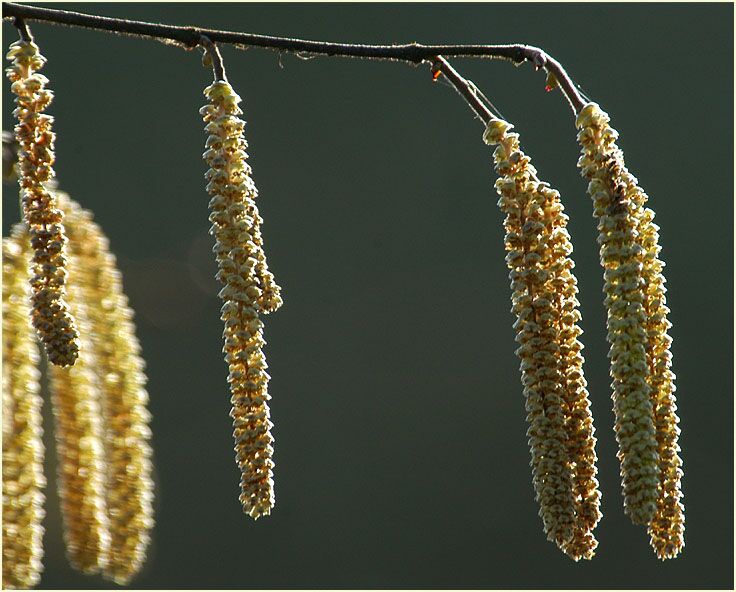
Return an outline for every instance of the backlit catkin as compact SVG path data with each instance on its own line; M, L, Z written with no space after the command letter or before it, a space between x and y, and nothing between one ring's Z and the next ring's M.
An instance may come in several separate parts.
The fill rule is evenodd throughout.
M658 458L660 474L656 514L648 526L652 546L660 560L676 557L684 545L684 507L682 503L681 479L683 474L678 442L679 432L673 381L675 377L671 369L670 337L667 332L671 324L666 317L669 310L665 303L665 291L662 270L664 263L658 259L658 226L652 223L653 212L647 208L640 219L640 236L646 252L643 271L647 288L645 296L645 308L647 312L648 360L650 367L650 383L654 400L654 417L658 448Z
M2 299L3 303L2 320L3 356L2 391L2 489L3 497L2 524L2 588L23 589L31 588L38 584L42 570L43 511L45 479L43 474L42 409L38 371L39 356L34 332L30 322L30 289L29 280L30 250L24 225L17 224L13 229L9 238L4 238L2 246L3 270Z
M495 185L500 197L498 205L505 214L507 264L511 271L512 311L518 317L515 324L526 406L534 485L546 534L566 553L575 560L592 558L597 542L591 532L600 519L594 432L583 371L582 345L578 339L580 335L576 280L572 274L571 243L566 228L567 220L558 193L539 181L529 159L519 149L518 134L509 132L512 126L502 120L491 120L484 135L486 143L497 146L494 157L499 178Z
M89 322L87 304L91 302L80 289L81 261L73 253L69 253L69 305L80 329L80 356L74 366L65 368L49 365L51 398L55 419L58 465L57 473L67 555L72 566L87 574L97 573L106 566L109 559L110 536L105 504L105 483L106 467L103 444L103 421L101 412L100 389L95 349L91 339L92 328Z
M269 379L264 353L263 324L258 314L275 311L281 304L280 291L267 267L260 230L261 220L255 201L257 193L246 158L247 145L243 136L244 122L237 116L243 113L238 106L241 99L226 81L218 80L203 91L210 103L200 110L206 124L207 140L203 157L210 167L206 174L210 205L211 234L216 238L214 250L219 268L217 278L224 287L219 294L223 302L221 317L225 324L223 350L229 369L228 381L230 385L236 456L242 474L240 500L245 512L254 518L270 514L274 501L271 421L267 402L270 398L267 389Z
M615 142L619 134L609 126L610 117L594 103L589 103L580 112L577 119L582 153L579 163L583 176L590 181L588 190L594 202L594 214L599 220L601 255L605 282L614 406L626 511L635 523L648 524L653 548L661 559L676 557L684 543L684 512L681 488L682 466L677 441L679 432L674 393L674 375L671 370L670 338L662 270L665 264L659 259L658 228L653 222L654 214L645 204L648 198L625 167L622 153Z
M110 532L109 559L103 570L103 576L125 585L142 568L153 527L153 493L150 415L147 409L148 395L145 388L146 377L133 322L133 313L122 290L122 279L107 239L88 211L83 209L63 192L57 191L59 202L67 213L67 228L70 239L73 268L70 277L87 304L86 315L95 356L96 370L99 380L101 417L105 420L102 434L107 471L102 486Z
M52 193L44 186L53 178L54 148L55 135L51 128L53 118L42 113L52 101L53 95L45 86L49 79L37 72L45 63L45 58L40 55L38 46L34 42L18 41L10 46L7 58L13 61L12 66L6 69L17 107L13 112L19 122L15 127L15 136L19 144L19 158L18 167L24 220L28 226L33 253L31 281L32 293L32 323L45 347L50 361L55 365L66 366L76 363L79 348L77 328L66 304L66 240L63 222L63 214Z

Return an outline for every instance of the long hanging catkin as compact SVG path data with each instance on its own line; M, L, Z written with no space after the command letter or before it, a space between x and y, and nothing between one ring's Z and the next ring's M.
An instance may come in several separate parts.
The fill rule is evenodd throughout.
M653 222L654 212L645 206L648 198L625 166L622 152L615 143L619 134L609 126L610 117L595 103L588 103L577 117L578 139L582 147L582 155L578 163L583 176L590 181L588 191L594 201L594 213L599 221L601 256L604 273L608 322L614 407L626 511L634 523L648 525L652 545L658 557L663 559L676 557L684 545L684 511L681 488L682 466L677 441L679 432L674 393L674 375L671 369L670 337L663 274L664 263L659 259L658 228Z
M3 500L2 523L2 588L24 589L31 588L38 584L42 570L42 539L44 530L42 526L45 479L43 473L43 455L41 407L39 357L34 331L30 323L30 299L29 268L31 255L25 226L20 224L13 227L10 238L3 238L2 251L3 282L2 287L2 336L3 340L2 405L3 434L2 439L2 478Z
M99 407L104 423L102 434L107 473L100 490L104 497L110 534L109 559L103 570L103 576L125 585L142 568L153 527L153 493L150 415L147 409L148 395L145 388L146 377L133 322L133 313L122 290L122 279L107 239L88 211L83 209L65 193L56 190L57 199L67 214L67 225L71 246L73 287L79 290L85 301L87 325L95 355L95 367L100 389Z
M507 264L510 269L513 308L518 320L514 325L520 346L516 352L520 359L529 428L528 433L532 457L533 481L546 534L573 560L591 559L598 544L592 533L600 518L594 431L583 370L582 345L578 339L580 335L576 280L570 271L574 265L570 257L572 246L566 228L567 220L558 193L539 181L529 159L519 149L518 134L508 132L513 126L501 120L491 120L484 135L485 142L497 146L494 157L499 178L495 185L500 196L499 206L505 214Z
M257 193L246 158L247 145L243 135L244 122L237 116L243 113L238 106L241 99L226 80L218 80L204 90L210 103L200 110L206 124L207 140L203 157L210 167L207 173L211 227L210 231L216 238L214 250L219 268L217 279L224 285L219 295L223 302L221 317L225 324L223 349L229 369L228 381L230 385L236 456L242 474L240 500L245 512L254 518L270 514L274 502L271 421L267 402L270 398L267 389L269 379L264 353L263 324L258 314L275 311L281 304L280 290L267 268L260 228L262 221L255 202Z
M15 126L15 136L19 144L19 161L18 165L24 220L28 226L33 253L31 282L32 292L32 321L52 363L61 366L73 365L77 359L79 347L77 329L66 303L66 238L63 223L63 215L53 195L44 185L53 179L54 147L55 135L50 128L54 118L42 113L52 101L53 95L45 86L49 79L37 72L46 62L35 42L19 41L11 45L6 58L13 61L12 66L6 69L17 106L14 113L19 123Z
M86 574L94 574L105 568L109 559L110 535L105 505L105 486L106 464L103 445L103 426L97 358L91 337L92 329L89 320L87 306L91 302L81 290L81 271L82 263L74 253L69 253L69 280L68 287L69 305L80 330L80 356L74 366L65 368L49 365L51 399L55 419L58 465L57 473L67 555L72 566Z
M684 507L682 503L681 479L683 474L678 442L679 430L675 397L674 374L671 370L670 338L667 332L671 324L666 317L669 310L665 303L664 278L662 274L663 262L659 260L658 228L652 221L654 214L650 209L645 209L640 220L640 237L646 252L643 271L647 288L645 294L645 308L647 312L648 360L651 371L649 382L654 400L654 420L657 439L659 478L656 514L649 525L651 545L660 559L676 558L684 545Z

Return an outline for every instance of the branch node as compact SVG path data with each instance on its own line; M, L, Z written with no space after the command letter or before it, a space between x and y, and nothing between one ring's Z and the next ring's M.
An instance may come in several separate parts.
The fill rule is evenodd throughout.
M442 73L442 64L437 60L432 62L430 71L432 75L433 82L437 82L439 78Z
M190 38L182 43L187 51L190 51L196 48L200 45L202 34L200 30L196 27L189 27L186 32Z
M537 48L530 48L530 60L534 66L536 71L541 68L545 68L547 64L547 57L545 53L541 50Z
M19 17L15 17L13 23L17 30L22 41L29 43L33 42L33 36L24 18Z

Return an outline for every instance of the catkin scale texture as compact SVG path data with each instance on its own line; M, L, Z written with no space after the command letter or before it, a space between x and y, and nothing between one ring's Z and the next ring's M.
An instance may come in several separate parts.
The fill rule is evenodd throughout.
M77 264L72 270L72 280L87 304L86 317L94 351L100 396L99 409L104 425L101 435L106 468L101 491L105 492L102 505L106 510L106 520L109 526L108 560L103 567L103 575L121 585L127 584L143 565L154 524L153 513L153 493L150 415L147 409L148 397L140 345L136 337L132 311L122 288L122 277L116 266L115 256L110 253L108 240L89 212L81 207L64 193L57 190L56 195L67 214L67 228L70 236L72 262Z
M254 518L269 514L274 504L272 445L273 441L270 422L267 365L262 349L265 344L260 314L275 311L281 304L280 290L267 266L260 229L262 222L255 201L257 194L246 158L247 145L243 136L244 122L238 118L240 98L226 81L216 81L203 92L210 102L200 110L206 124L207 140L203 157L210 167L206 174L210 210L211 232L216 241L213 249L218 265L217 279L224 286L218 295L223 302L221 318L224 323L224 354L229 369L228 382L230 386L236 457L241 473L241 503L245 512Z
M49 80L37 72L46 62L34 42L17 41L11 45L6 58L13 61L12 66L6 69L17 107L13 112L19 122L15 127L15 136L19 144L19 156L18 169L24 220L27 225L33 252L31 281L32 291L32 323L45 347L50 361L59 366L73 365L78 357L79 346L77 329L65 299L67 278L66 239L63 221L63 213L46 184L53 179L54 149L55 136L51 128L53 117L42 114L54 96L44 87Z
M576 280L572 274L571 243L566 229L567 219L557 192L538 180L535 169L519 148L518 134L510 133L511 125L494 119L488 126L483 139L490 144L497 144L494 157L499 178L495 185L500 197L498 205L505 214L505 243L512 290L512 310L517 319L514 325L520 346L516 352L521 361L522 382L525 396L534 485L546 534L567 554L575 560L592 558L597 542L591 532L600 519L594 432L583 371L582 345L578 339L580 335Z
M2 253L3 280L2 289L3 310L2 316L3 362L2 385L2 414L3 426L2 449L2 477L3 499L2 522L2 588L23 589L32 588L39 583L42 570L43 509L45 480L43 473L42 408L38 370L39 356L33 328L30 323L30 291L29 278L30 252L24 225L19 224L12 229L10 238L3 238Z
M645 206L648 198L625 167L623 154L616 144L617 132L609 126L610 117L595 103L588 103L577 117L578 139L582 147L582 155L578 163L583 176L589 180L588 190L594 202L594 214L597 218L606 296L614 407L626 512L635 523L648 525L652 546L660 560L675 557L684 545L684 511L681 488L682 462L678 454L679 419L676 414L674 375L671 369L671 361L668 313L657 225L653 223L654 212Z

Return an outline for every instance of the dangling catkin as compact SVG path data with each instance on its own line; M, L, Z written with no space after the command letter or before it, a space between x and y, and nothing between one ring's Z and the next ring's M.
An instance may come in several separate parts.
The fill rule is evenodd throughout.
M53 177L54 149L55 134L51 130L53 118L42 113L52 101L53 94L45 88L48 78L36 72L47 62L34 42L18 41L11 45L7 57L14 64L5 70L11 83L11 90L16 94L14 114L18 120L14 134L19 144L19 160L18 167L24 220L28 226L33 253L31 281L32 293L32 323L45 347L50 361L57 366L73 365L77 359L79 347L77 329L66 303L66 238L63 223L63 215L53 195L45 186Z
M101 416L105 424L102 432L107 469L106 477L100 490L104 494L110 533L109 558L102 575L120 584L126 584L142 568L153 527L153 493L150 415L147 409L148 395L145 389L146 377L133 322L133 313L122 290L122 279L114 257L109 251L109 242L88 211L83 209L63 192L56 191L59 202L67 213L67 225L73 259L72 279L87 304L86 310L99 380Z
M681 501L683 495L681 489L682 461L678 454L679 419L676 413L674 374L671 370L670 338L667 332L671 325L666 316L669 310L665 303L665 281L662 274L663 262L659 260L658 227L652 221L654 214L650 208L643 211L640 221L640 238L646 252L643 271L647 289L645 295L645 308L647 312L648 360L650 367L650 384L654 398L654 419L657 438L660 476L657 501L657 511L649 526L651 545L660 559L676 558L684 545L684 507ZM644 196L643 192L638 192L638 196Z
M255 201L257 193L246 158L247 144L243 136L244 122L237 116L243 113L238 106L241 99L226 81L218 80L203 91L210 103L200 110L206 124L207 140L203 157L211 169L206 172L207 191L211 197L210 208L211 233L216 239L214 250L219 268L217 279L224 285L219 295L223 302L221 317L225 324L223 350L229 369L228 381L230 385L236 456L242 474L240 500L245 512L254 518L270 514L274 502L271 421L267 402L270 398L267 389L269 379L264 353L263 324L258 314L275 311L281 304L280 291L267 267L259 226L262 222Z
M626 511L635 523L648 524L653 548L660 559L676 557L684 544L684 511L681 488L682 466L677 441L679 432L674 393L674 375L671 370L671 361L668 313L662 270L665 264L659 259L658 228L653 222L654 212L645 206L648 198L624 164L623 154L615 142L619 134L608 125L611 118L594 103L589 103L580 112L577 119L582 153L579 163L582 173L590 182L588 190L594 202L595 214L599 219L601 258L604 272L609 334L614 406Z
M106 566L109 559L110 535L105 505L105 486L106 465L103 443L103 425L97 362L94 345L91 340L92 330L88 316L87 305L91 302L81 290L81 262L73 252L68 255L69 267L68 295L70 308L80 329L80 356L74 366L65 368L49 365L51 400L56 422L55 427L57 447L59 491L67 555L72 566L86 574L97 573Z
M494 156L499 179L495 184L500 197L498 205L505 214L507 264L510 269L513 308L518 320L514 325L520 345L516 353L520 357L532 458L533 480L545 532L567 554L575 560L592 558L597 542L592 533L600 518L594 432L583 371L582 345L578 339L580 335L576 280L570 271L574 265L570 257L572 246L566 228L567 220L558 193L539 181L529 159L519 150L518 133L508 133L512 126L502 120L491 120L483 137L487 144L498 144Z
M46 484L43 472L43 456L42 429L39 358L35 335L30 322L30 299L29 268L31 255L25 226L20 224L13 227L10 238L3 238L2 258L3 275L2 296L3 369L2 378L3 399L2 408L3 435L2 442L2 478L3 500L2 523L2 588L24 589L31 588L38 584L42 570L42 539L44 530L42 526L44 496L42 491Z

